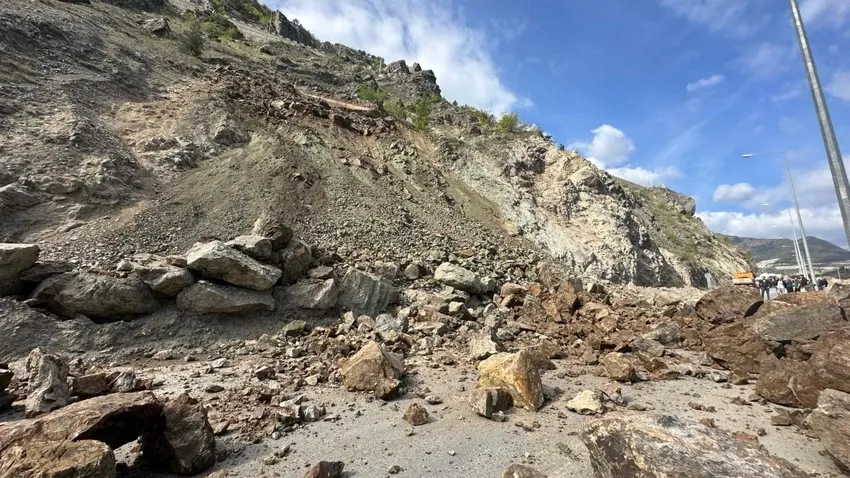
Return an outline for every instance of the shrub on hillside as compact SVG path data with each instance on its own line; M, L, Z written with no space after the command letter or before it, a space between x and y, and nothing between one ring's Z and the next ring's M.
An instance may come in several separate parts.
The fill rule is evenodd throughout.
M205 39L199 23L196 21L192 21L186 31L178 36L178 41L182 51L195 57L200 57L203 52L205 44Z
M520 121L518 115L515 113L506 113L498 120L497 125L498 130L504 133L509 133L518 132L520 125Z
M377 102L384 101L388 98L388 94L384 91L379 88L374 88L364 85L359 88L357 92L358 98L368 101Z

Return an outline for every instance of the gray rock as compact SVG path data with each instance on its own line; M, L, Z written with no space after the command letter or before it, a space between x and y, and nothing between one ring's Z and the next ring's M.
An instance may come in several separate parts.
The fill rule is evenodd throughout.
M143 25L143 28L150 33L157 36L163 37L171 35L171 30L169 25L166 19L162 17L146 20Z
M415 280L421 277L422 272L420 267L416 264L409 264L404 270L404 275L407 279L411 280Z
M67 261L61 260L49 260L45 261L40 261L23 271L19 275L19 279L26 282L41 282L51 276L72 271L74 266Z
M469 342L470 356L473 360L483 360L489 357L505 350L503 346L492 331L483 331L481 334L471 337Z
M153 290L162 294L173 297L177 295L184 289L194 283L194 277L188 269L165 265L161 267L155 267L138 270L139 277Z
M547 476L533 468L529 466L517 464L512 464L503 474L502 478L547 478Z
M591 464L598 478L617 478L626 476L657 477L716 477L739 478L761 477L766 478L804 478L806 474L785 460L773 457L758 447L732 437L729 433L670 416L643 414L596 419L586 424L580 435L590 454Z
M195 244L187 254L187 263L189 269L197 271L207 277L221 280L231 284L259 291L270 290L281 276L281 270L261 263L227 246L219 240L203 244Z
M140 390L144 388L142 381L138 379L133 369L124 369L111 373L108 377L110 385L110 391L113 393L126 393Z
M334 279L328 279L322 282L311 282L303 281L287 287L283 289L283 296L282 301L300 308L318 310L324 310L332 308L337 304L339 293L339 289Z
M315 279L330 279L334 277L334 270L332 267L324 266L319 266L308 270L307 274L308 278Z
M112 321L127 316L149 313L156 309L159 305L151 290L140 278L132 276L124 279L84 272L68 273L51 276L40 284L31 295L32 298L42 303L55 312L70 317L80 314L102 321Z
M684 336L682 332L681 328L678 324L671 322L661 322L651 330L643 335L642 338L655 341L665 346L674 346L678 345L684 340Z
M338 306L343 309L350 310L358 314L363 314L371 316L376 316L397 300L397 292L394 286L385 279L350 267L343 278L340 288Z
M111 389L108 374L103 372L74 377L71 381L70 394L82 398L88 398L108 393Z
M826 450L834 459L844 471L850 471L850 394L835 390L829 389L822 391L818 400L818 407L814 409L805 422L820 440Z
M243 289L238 287L215 284L205 281L199 281L181 292L177 297L177 306L186 311L197 314L218 314L239 315L254 312L269 312L275 310L275 302L270 292L265 292Z
M290 284L296 281L305 275L309 268L312 262L312 252L311 247L300 239L295 238L290 240L285 249L279 251L278 259L278 263L282 270L281 284Z
M754 332L765 340L779 342L803 341L815 339L831 330L848 326L843 310L837 305L825 301L823 302L779 309L764 316L759 316L754 322L752 326Z
M483 294L491 292L495 289L495 283L492 279L483 281L477 277L475 273L455 264L445 262L437 268L434 274L435 280L441 283L461 290L473 294Z
M7 243L0 243L0 281L12 279L17 277L19 273L32 266L37 262L40 252L39 246L35 244Z
M375 319L375 330L379 332L391 332L406 333L408 330L409 323L407 318L402 316L397 317L386 313L378 315Z
M285 225L279 220L278 215L266 208L261 214L255 222L253 226L251 234L266 237L271 241L272 249L276 251L285 247L293 237L293 233L292 229Z
M265 262L270 261L273 253L271 240L263 236L257 235L244 235L236 237L232 240L227 242L226 245L257 260Z
M204 407L196 400L184 393L163 406L164 426L142 436L141 445L143 459L155 470L183 475L195 475L211 467L216 461L215 438Z
M630 345L630 347L634 352L643 354L649 357L660 357L664 355L664 346L660 343L654 340L644 338L640 338L633 341Z
M379 262L374 263L375 272L379 275L389 280L393 280L397 277L398 273L398 265L394 263L388 262Z
M28 376L28 393L25 405L25 412L27 417L32 417L43 414L67 405L70 399L70 392L67 380L69 369L67 362L62 358L56 355L44 353L41 348L36 348L30 352L26 362L26 368Z
M494 388L478 388L473 391L470 400L470 404L476 413L487 418L492 418L494 414L506 411L513 405L512 397L505 389L496 387Z
M11 183L0 187L0 217L18 211L24 210L41 202L37 195L24 186L18 183Z

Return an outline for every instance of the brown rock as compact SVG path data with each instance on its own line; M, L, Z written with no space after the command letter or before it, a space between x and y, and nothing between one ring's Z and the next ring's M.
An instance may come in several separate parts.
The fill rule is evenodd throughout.
M212 428L208 421L206 412L201 404L184 393L165 405L163 409L165 420L165 426L144 435L142 441L142 454L148 464L156 470L183 475L193 475L203 471L215 464L215 440Z
M470 401L473 409L477 414L491 419L494 413L507 411L513 405L511 395L502 388L479 388L473 391Z
M728 285L710 291L697 301L695 307L698 317L713 324L718 324L732 322L754 314L763 303L757 288Z
M635 367L630 357L625 354L616 352L611 352L602 359L602 363L609 377L620 382L631 382L635 377Z
M765 340L785 343L795 341L801 341L815 339L832 330L847 326L848 324L842 309L834 303L824 301L793 307L786 307L775 311L767 315L759 317L752 324L753 331Z
M745 323L739 322L735 323L722 325L710 331L702 339L710 356L720 365L729 370L748 373L756 373L760 371L762 362L772 355L771 347L748 327Z
M807 424L819 439L827 451L845 472L850 472L850 394L830 389L826 389L820 394L817 408L813 410L806 421Z
M504 388L511 396L515 405L534 412L542 405L544 400L541 381L538 371L529 353L524 350L514 354L502 353L497 354L481 362L478 367L479 377L478 386L482 388Z
M116 460L112 450L106 444L92 440L66 441L36 441L23 446L11 446L0 455L0 476L20 478L114 478L116 474Z
M71 381L71 395L77 396L81 398L90 398L96 396L105 394L110 391L110 382L107 373L101 372L73 378Z
M162 406L150 392L112 394L77 402L37 418L0 424L0 454L12 446L27 446L31 443L36 442L75 440L95 440L100 441L115 449L154 429L162 424Z
M304 476L304 478L339 478L342 476L342 472L344 468L344 462L333 462L321 461L310 468Z
M414 426L418 426L426 424L429 416L427 410L423 407L416 403L412 403L408 408L403 415L403 419L409 423Z
M387 352L375 342L371 341L353 356L346 361L340 368L344 383L349 389L364 391L374 391L376 396L383 399L390 398L396 394L401 384L400 379L404 371L404 365L401 359L395 355Z
M536 470L528 466L517 464L512 464L504 473L501 478L547 478L547 476Z
M799 401L791 389L790 384L791 379L801 372L804 367L804 363L785 359L781 360L771 356L763 364L756 386L756 393L760 396L774 403L787 406L796 407L800 405Z
M754 445L735 439L726 432L670 416L643 414L639 415L605 417L589 422L582 431L581 436L590 453L591 463L597 478L644 477L710 477L743 478L757 477L768 478L804 478L806 474L785 460L771 456Z
M850 328L845 328L826 334L815 343L812 356L805 364L802 370L796 376L791 384L791 388L803 408L816 408L820 392L825 389L832 389L850 393Z
M262 236L268 238L271 242L273 250L279 250L286 246L293 236L293 231L279 219L279 215L269 209L264 209L254 224L252 230L251 234Z

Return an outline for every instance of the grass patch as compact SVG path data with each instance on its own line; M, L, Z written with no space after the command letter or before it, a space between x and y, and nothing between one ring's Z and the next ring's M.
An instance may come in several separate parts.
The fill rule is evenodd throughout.
M378 102L382 102L388 99L388 94L384 91L379 88L374 88L364 85L359 88L357 92L357 96L361 99L367 101Z
M201 20L200 25L202 31L209 37L214 39L226 41L245 38L243 35L233 23L221 14L216 13Z
M200 57L204 50L206 41L200 23L196 21L192 21L184 33L177 35L177 38L180 48L183 52L195 57Z

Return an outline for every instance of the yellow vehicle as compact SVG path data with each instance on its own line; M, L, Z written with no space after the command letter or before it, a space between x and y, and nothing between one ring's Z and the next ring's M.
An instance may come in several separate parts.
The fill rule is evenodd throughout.
M733 274L732 281L734 285L740 285L755 286L755 277L753 272L738 272Z

